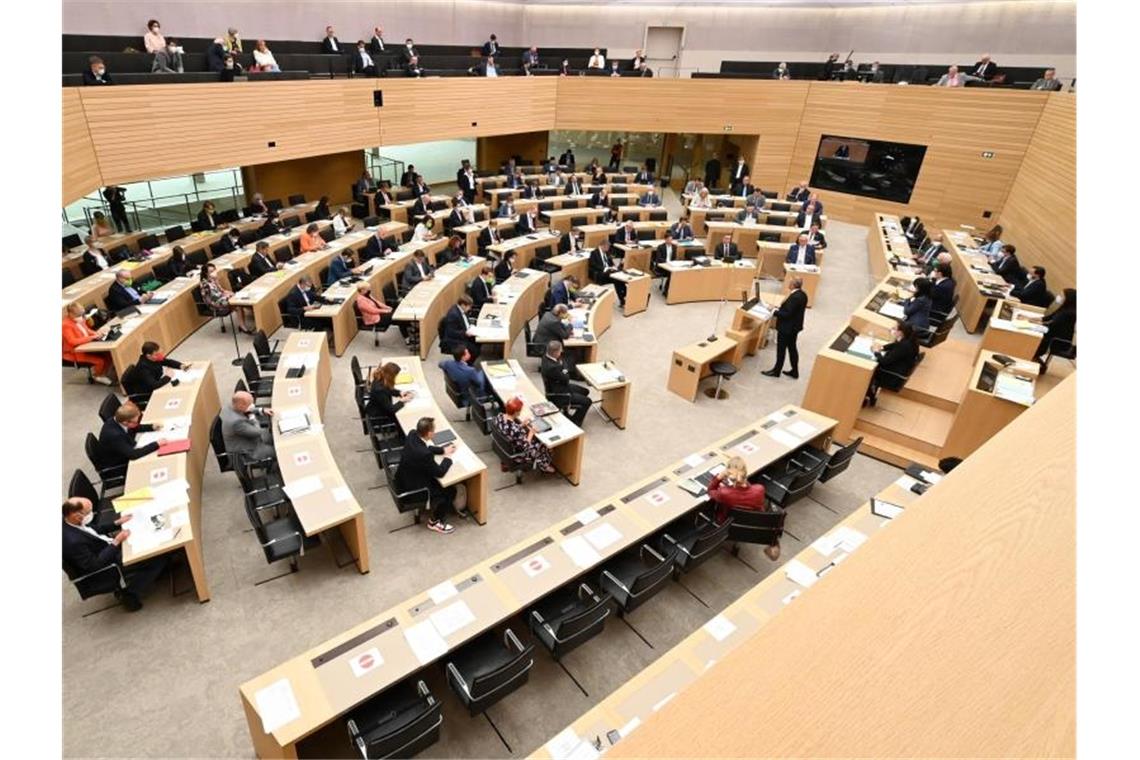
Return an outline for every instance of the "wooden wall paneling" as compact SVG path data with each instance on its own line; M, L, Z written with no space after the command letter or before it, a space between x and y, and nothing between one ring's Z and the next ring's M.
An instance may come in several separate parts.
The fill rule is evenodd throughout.
M779 82L691 79L686 80L592 77L559 78L556 129L721 134L731 126L730 135L759 135L759 147L750 164L753 182L764 188L783 188L809 86L808 82Z
M360 149L346 152L243 167L243 183L247 200L256 192L261 192L266 199L280 199L286 206L288 195L304 194L307 202L317 201L324 194L330 195L330 206L334 214L338 204L347 206L352 202L351 187L359 178L364 168L364 154Z
M1075 528L1076 378L1071 376L990 440L888 526L698 679L608 752L606 757L1074 757L1076 748L1076 607ZM763 710L762 720L725 720L725 698Z
M377 80L347 79L330 81L241 82L210 84L175 84L81 89L81 97L105 182L125 182L361 149L380 144L379 116L371 98Z
M789 184L810 176L820 138L825 134L922 144L928 148L911 200L907 205L836 192L820 191L829 217L862 224L875 211L902 214L916 213L940 227L969 223L981 228L990 226L1000 212L1026 150L1047 94L1024 91L988 91L977 87L951 91L939 88L811 82L790 170ZM986 151L994 152L993 158L982 158Z
M1020 259L1025 266L1040 265L1046 267L1048 287L1058 294L1063 287L1076 287L1076 96L1068 93L1050 93L1035 131L999 219L1004 229L1004 238L1017 246Z
M61 117L62 123L62 205L66 205L99 188L102 183L99 167L80 96L80 88L63 88Z
M523 156L524 160L541 161L549 156L549 130L544 130L506 135L497 135L479 138L476 147L476 169L483 170L497 171L503 162L513 155Z
M464 138L551 129L554 124L555 93L559 84L556 77L469 78L441 78L380 80L384 96L384 106L380 109L381 145L398 145L445 139Z

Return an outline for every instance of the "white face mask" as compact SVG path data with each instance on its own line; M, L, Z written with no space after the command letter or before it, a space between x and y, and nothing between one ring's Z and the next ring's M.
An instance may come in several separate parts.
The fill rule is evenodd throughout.
M94 516L93 512L89 512L83 516L82 521L82 526L89 526L93 522Z
M1063 304L1064 300L1064 296L1063 295L1059 295L1055 297L1054 302L1059 305Z

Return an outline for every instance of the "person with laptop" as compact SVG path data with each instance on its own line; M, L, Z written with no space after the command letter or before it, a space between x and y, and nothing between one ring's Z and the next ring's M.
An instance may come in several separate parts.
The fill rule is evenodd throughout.
M537 438L537 429L533 420L523 422L520 417L524 404L522 399L516 396L509 399L503 407L503 412L494 419L494 424L499 433L510 442L515 452L519 456L524 467L539 470L546 473L556 473L550 449Z
M715 517L717 524L722 524L727 520L730 508L760 511L766 511L766 493L764 485L751 483L748 478L748 471L744 460L738 456L732 456L723 471L714 476L707 489L708 496L716 505ZM780 553L780 546L778 542L764 548L765 555L772 561L778 560Z
M396 487L401 494L425 490L432 513L426 525L429 529L442 534L448 534L454 532L454 527L445 521L452 508L457 491L455 485L444 487L437 480L446 475L454 463L450 456L455 453L456 447L452 441L442 446L434 445L435 424L433 417L422 417L417 421L416 428L407 435L401 458L394 477ZM435 456L443 456L437 463Z

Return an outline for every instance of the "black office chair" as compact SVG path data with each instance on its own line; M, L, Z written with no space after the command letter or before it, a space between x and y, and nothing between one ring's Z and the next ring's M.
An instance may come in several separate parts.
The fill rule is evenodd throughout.
M556 662L586 696L590 695L566 668L562 661L564 656L600 633L604 630L605 622L611 612L611 597L607 594L597 594L585 583L566 585L542 599L529 610L527 618L531 633L548 651Z
M471 412L471 418L481 433L485 436L491 435L494 417L502 410L499 403L493 395L480 396L473 385L469 385L467 389L467 405Z
M186 257L188 268L193 269L200 269L206 263L208 259L206 251L201 249L188 253Z
M136 243L140 251L149 251L159 246L160 242L158 237L151 234L141 236Z
M1057 357L1068 360L1074 363L1077 357L1077 345L1070 340L1058 337L1054 337L1050 339L1043 356L1043 365L1047 371L1052 358Z
M937 311L932 308L930 314L930 323L936 328L946 321L951 313L955 313L959 300L959 293L954 293L952 300L952 307L950 311L945 312Z
M259 513L248 499L245 506L247 516L268 563L272 564L282 560L288 560L290 569L288 573L284 573L255 582L255 587L299 571L299 557L304 556L305 551L317 547L320 542L319 536L307 537L297 517L291 511L269 522L263 522Z
M362 222L363 226L368 228L375 227L379 226L382 222L381 216L364 216Z
M775 233L761 232L758 236L758 240L765 242L772 242L779 243L781 237L780 233Z
M383 450L379 452L390 493L397 508L398 513L403 514L413 512L414 519L413 523L389 531L395 532L419 523L423 512L429 508L430 494L428 488L409 489L403 484L399 474L399 465L402 454L402 446Z
M299 227L301 223L301 216L293 215L282 220L281 225L284 229L289 230Z
M104 399L101 403L98 412L100 419L105 422L112 418L114 414L123 402L118 398L116 394L112 392L108 392Z
M577 227L587 225L589 220L587 216L571 216L571 227Z
M151 392L144 383L135 364L130 364L124 371L120 380L122 387L126 392L129 400L137 405L139 409L145 411L150 398Z
M173 271L169 263L165 262L161 262L154 265L152 272L153 276L162 283L167 283L171 281L175 278Z
M127 464L112 465L107 463L96 436L89 432L85 439L85 452L89 460L98 473L101 482L100 489L100 499L121 495L123 491Z
M457 408L463 410L465 413L464 421L470 421L471 411L467 403L467 396L450 376L444 373L445 389L446 394L452 401Z
M62 568L79 595L81 600L108 593L115 593L117 598L119 593L127 588L122 569L118 563L113 562L89 573L83 575L77 567L63 559ZM116 603L82 614L83 619L120 605L117 600Z
M176 225L165 229L164 233L167 243L169 244L186 237L186 233L184 229L181 225Z
M268 399L272 396L274 381L274 377L263 377L260 372L257 361L252 353L247 353L242 359L242 369L244 378L255 399Z
M499 427L492 422L489 426L492 439L492 448L500 461L501 471L513 474L514 480L506 485L495 488L495 492L521 484L523 479L523 472L530 468L526 461L525 453L520 449L500 431Z
M916 336L918 343L924 347L931 348L936 346L945 341L948 337L955 323L960 318L956 308L952 308L950 312L941 323L931 330L916 330Z
M92 503L94 519L93 526L97 531L104 533L112 529L118 516L110 499L101 498L99 493L92 482L81 469L75 469L69 483L68 498L79 497L86 498Z
M201 232L206 229L206 225L203 223L196 220L192 220L190 226L192 232Z
M280 212L283 208L282 200L278 199L274 199L268 200L265 204L268 209L272 211L276 211Z
M690 572L711 557L727 541L730 522L718 525L702 512L698 511L693 515L691 525L688 517L675 523L663 532L658 543L658 549L663 553L671 553L673 557L673 576L680 586L704 606L708 607L707 603L679 580L681 576Z
M607 563L600 576L601 589L612 596L617 606L619 617L649 647L654 648L624 617L635 610L664 588L672 573L676 551L663 555L654 550L649 544L642 544L638 547L628 550Z
M353 306L353 310L358 332L372 332L374 339L374 346L379 346L379 335L387 331L391 324L390 314L383 315L379 321L371 325L366 325L363 320L363 316L354 299Z
M281 317L283 326L294 329L301 329L301 319L298 315L290 313L287 309L286 304L286 297L278 300L277 306Z
M234 468L229 455L226 449L222 433L221 420L220 415L216 415L211 425L210 432L210 439L211 447L215 455L220 472L232 472Z
M745 543L766 546L776 546L785 531L786 512L777 507L770 506L767 510L761 511L749 509L731 508L727 516L727 522L730 526L727 539L734 544L730 552L732 556L736 558L755 572L760 572L740 556L740 544Z
M319 230L319 236L326 242L331 242L335 240L336 234L334 228L330 225Z
M71 270L67 269L62 269L62 287L66 288L73 284L76 280Z
M305 195L301 194L297 194L293 195L288 195L288 202L290 206L294 206L306 203Z
M236 453L229 458L233 465L233 469L242 489L246 506L260 517L265 512L272 510L275 519L282 517L284 507L291 511L292 507L280 481L271 475L258 473L269 473L277 469L276 459L254 460L241 453Z
M649 212L649 221L666 221L668 218L668 212L664 209L654 209Z
M456 652L446 666L447 679L452 689L471 715L483 714L508 750L512 750L487 713L487 709L527 683L533 663L533 645L524 646L508 627L501 642L493 631L486 633Z
M534 342L529 320L523 323L525 346L525 353L527 357L536 358L540 358L544 356L547 348L546 344Z
M790 463L802 470L807 470L816 465L821 461L825 461L825 468L819 479L819 483L825 483L840 474L848 468L863 440L862 435L850 443L837 449L834 453L829 453L810 446L796 452Z
M439 737L442 720L442 705L433 696L423 680L409 679L387 689L349 712L346 724L350 741L364 760L376 758L410 758L435 743Z
M759 480L765 486L767 499L786 511L789 506L804 497L808 496L826 468L829 460L821 460L804 469L794 466L789 459L782 471L777 470L771 474L762 471Z
M536 246L532 263L530 264L530 268L536 269L551 274L561 271L560 267L548 263L548 259L555 255L553 245L545 245L543 246Z
M115 263L128 260L131 256L131 252L128 246L124 245L120 245L113 248L108 249L107 254L107 258L111 263Z
M281 341L275 340L271 345L264 331L259 329L256 332L253 339L253 347L256 354L258 364L261 370L268 373L275 372L280 359L281 352L276 349Z

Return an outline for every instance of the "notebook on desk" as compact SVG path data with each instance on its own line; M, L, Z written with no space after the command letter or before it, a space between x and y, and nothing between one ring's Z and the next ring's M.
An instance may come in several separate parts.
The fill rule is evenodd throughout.
M456 440L457 437L454 431L448 429L435 432L432 437L433 444L437 446L444 446Z
M301 365L301 366L288 369L286 375L287 378L292 379L300 378L304 375L306 367L305 365Z
M546 401L529 406L531 411L535 417L542 417L556 413L558 409L553 403Z

